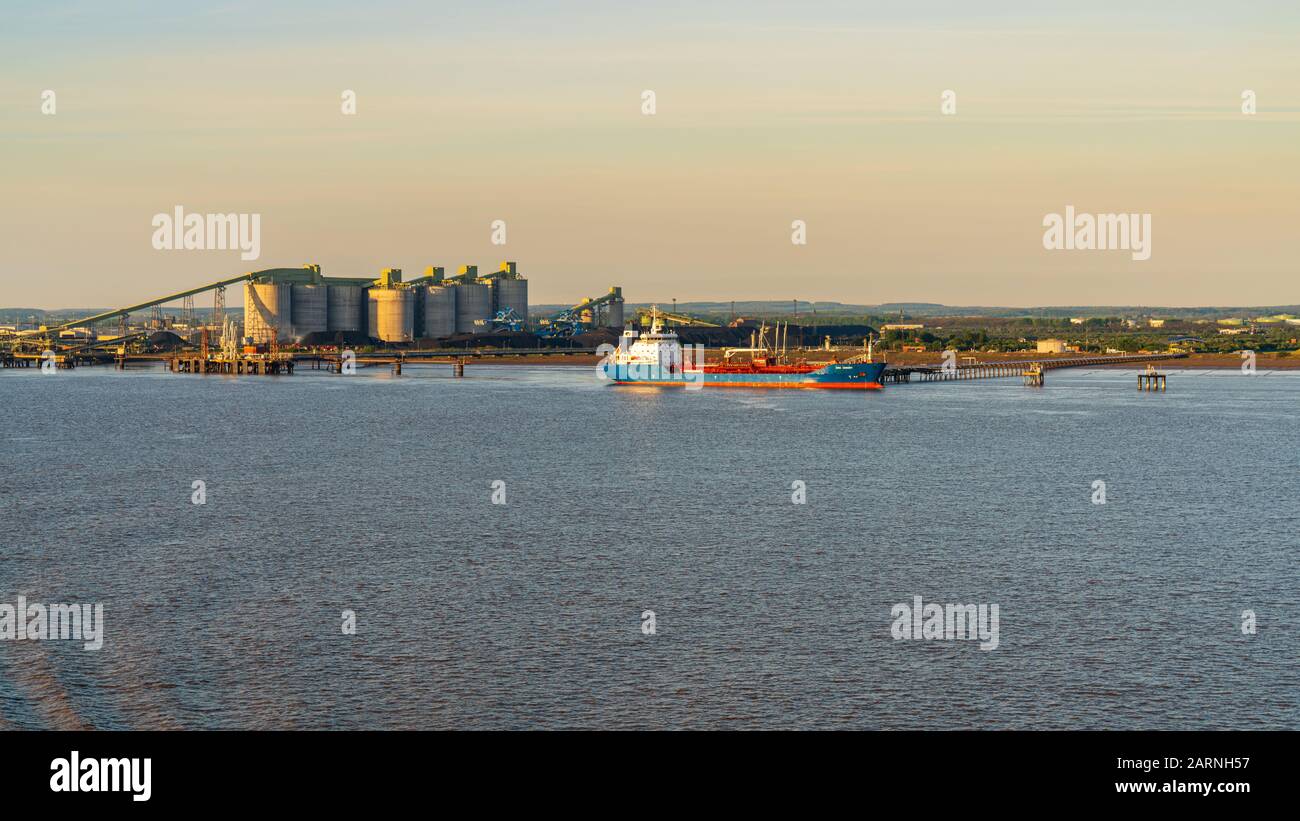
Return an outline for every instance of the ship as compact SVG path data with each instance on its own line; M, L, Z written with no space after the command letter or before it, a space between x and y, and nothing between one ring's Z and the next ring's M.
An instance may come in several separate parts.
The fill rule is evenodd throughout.
M652 316L651 329L643 334L629 328L623 332L618 347L603 358L598 368L598 375L616 385L680 386L688 388L717 387L825 389L881 389L886 363L873 361L872 340L868 341L868 353L842 362L816 363L789 360L781 343L768 347L766 326L750 348L726 348L721 362L705 364L702 345L685 351L675 331L663 329L656 312ZM779 324L776 329L776 339L781 340Z

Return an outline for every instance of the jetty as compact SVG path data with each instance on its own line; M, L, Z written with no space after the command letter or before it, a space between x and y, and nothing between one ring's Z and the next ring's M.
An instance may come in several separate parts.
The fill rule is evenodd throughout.
M1153 364L1149 364L1145 372L1138 374L1138 391L1165 391L1167 384L1167 375L1162 373L1158 372Z
M1169 354L1131 354L1100 356L1068 357L1057 359L1040 359L926 366L890 366L883 372L882 381L889 383L956 381L1021 376L1030 384L1028 373L1036 368L1038 372L1034 386L1042 386L1045 371L1067 368L1112 366L1116 365L1149 363L1187 357L1185 353ZM1159 374L1160 379L1163 386L1164 375Z

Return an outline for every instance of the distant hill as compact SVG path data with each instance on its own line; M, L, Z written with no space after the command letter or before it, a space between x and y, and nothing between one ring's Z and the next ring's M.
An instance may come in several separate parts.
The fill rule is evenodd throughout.
M1089 318L1118 317L1212 318L1267 316L1277 314L1300 314L1300 305L1171 307L1167 306L1046 306L1037 307L957 306L921 302L913 303L853 304L827 301L811 303L799 300L797 307L798 317L875 317L896 319L901 311L905 317L915 318L945 316L983 317L989 318L1026 317L1058 318L1075 317ZM763 301L735 301L734 315L746 317L794 317L797 305L793 300L767 300ZM676 303L677 312L707 317L726 319L733 316L733 302L693 301ZM534 305L529 307L532 315L548 315L562 310L567 305ZM651 303L627 302L624 311L630 315L641 309L651 307ZM656 303L661 310L674 310L670 303Z

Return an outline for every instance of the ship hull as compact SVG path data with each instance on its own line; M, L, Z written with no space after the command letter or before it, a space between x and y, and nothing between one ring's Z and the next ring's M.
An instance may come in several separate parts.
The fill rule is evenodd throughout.
M673 387L705 387L871 390L883 388L881 378L886 363L860 363L844 364L834 363L812 371L802 372L788 370L740 369L666 372L658 367L614 364L605 365L605 375L613 384Z

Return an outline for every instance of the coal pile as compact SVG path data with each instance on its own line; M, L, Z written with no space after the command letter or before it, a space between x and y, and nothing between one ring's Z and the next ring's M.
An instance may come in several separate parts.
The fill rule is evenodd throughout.
M571 337L566 341L557 341L556 347L596 348L603 344L617 345L619 337L621 332L610 328L597 328Z
M325 347L338 345L341 339L343 348L354 348L373 345L373 341L364 333L352 331L322 331L309 333L302 337L300 344L305 347Z
M480 348L503 349L524 349L545 347L544 343L533 333L522 331L499 331L485 334L460 333L434 340L420 340L420 346L430 348Z
M744 329L720 327L716 328L683 326L674 328L682 344L704 345L710 347L736 347L748 344L750 339L750 330Z
M169 351L177 349L183 346L184 340L178 335L170 331L157 331L147 336L147 343L150 350L157 351Z

